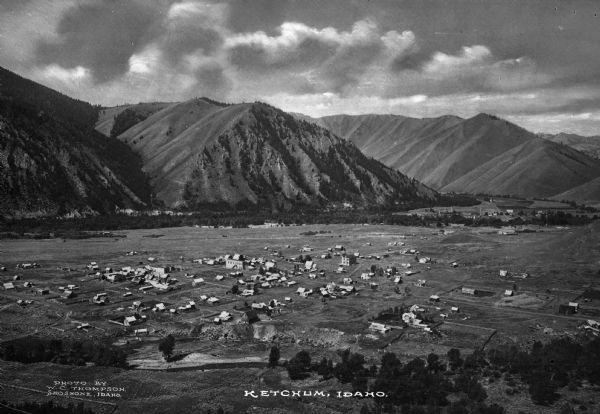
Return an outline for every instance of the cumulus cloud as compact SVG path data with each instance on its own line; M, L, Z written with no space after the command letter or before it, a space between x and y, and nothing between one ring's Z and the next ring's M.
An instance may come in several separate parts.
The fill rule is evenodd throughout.
M373 66L384 64L401 55L415 46L415 35L410 31L399 32L393 31L381 33L376 23L370 20L361 20L356 22L350 31L340 31L332 27L320 29L296 22L286 22L279 26L277 35L268 35L262 31L232 35L225 40L224 46L228 50L231 62L239 71L261 72L266 70L285 71L287 75L293 77L302 76L317 89L338 91L348 86L353 86L360 82L362 75Z
M199 0L124 1L91 0L58 0L54 2L12 1L0 3L0 58L10 69L78 98L107 105L150 100L175 101L202 95L230 102L263 100L287 110L318 115L341 113L395 113L413 116L435 116L451 113L467 117L482 110L515 119L519 116L575 122L594 123L600 98L592 86L598 81L593 59L579 72L574 69L578 63L574 60L560 70L549 70L548 61L520 44L488 43L489 36L453 38L454 33L428 40L429 16L418 27L412 20L387 15L396 6L366 7L360 2L351 2L352 12L335 5L321 5L304 13L305 3L290 1L254 0L250 2ZM329 10L335 18L327 19L319 15L321 10ZM555 118L542 118L548 114L563 114Z

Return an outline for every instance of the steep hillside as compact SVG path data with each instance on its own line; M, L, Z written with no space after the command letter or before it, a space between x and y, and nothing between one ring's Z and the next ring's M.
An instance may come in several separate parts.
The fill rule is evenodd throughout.
M561 133L557 134L539 134L540 137L551 141L569 146L594 158L600 159L600 136L582 136L574 134Z
M576 200L581 201L589 205L597 205L600 201L600 177L596 178L576 187L570 189L553 197L558 200Z
M250 205L274 208L289 208L294 205L318 205L346 201L362 205L395 205L428 201L438 197L434 191L364 155L351 143L337 137L326 129L295 118L273 107L261 103L230 105L221 104L205 99L194 100L173 104L153 114L120 135L119 139L126 143L142 156L145 170L159 199L171 206L199 207L205 205Z
M117 207L141 207L150 199L150 188L141 170L140 160L128 147L117 140L105 137L94 130L93 125L97 118L99 108L73 99L0 68L0 215L7 217L60 215L75 212L112 212Z
M593 178L600 177L600 162L582 153L565 146L541 139L534 134L509 122L487 114L480 114L467 120L451 116L425 119L417 119L391 115L364 115L354 116L342 115L319 118L314 121L354 143L365 153L437 190L444 191L515 195L529 197L554 197L576 187L582 187L578 191L570 193L576 201L585 201L578 196L585 194L585 186L594 184Z
M95 125L95 129L104 135L115 137L131 127L147 118L147 117L169 105L169 103L153 102L149 103L130 104L107 108L103 108L99 110L98 119Z

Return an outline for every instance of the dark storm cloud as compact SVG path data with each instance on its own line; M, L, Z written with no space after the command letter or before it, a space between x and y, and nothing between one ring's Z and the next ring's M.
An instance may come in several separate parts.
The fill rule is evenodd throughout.
M125 74L128 69L128 61L131 55L146 45L149 40L149 34L162 18L164 8L160 3L133 1L111 1L102 3L98 2L78 5L71 8L62 16L57 28L58 40L41 41L37 48L36 59L38 64L50 64L55 63L68 68L78 66L83 66L91 70L94 79L99 82L105 82Z

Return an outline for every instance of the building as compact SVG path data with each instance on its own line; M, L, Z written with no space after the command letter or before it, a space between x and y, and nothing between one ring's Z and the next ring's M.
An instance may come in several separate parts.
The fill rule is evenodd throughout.
M432 295L429 297L429 301L434 302L438 302L440 301L440 297L437 295Z
M392 329L384 324L375 322L371 322L369 328L370 330L375 331L380 333L385 334L391 330Z
M3 284L4 290L14 290L15 288L13 282L8 282Z
M464 287L461 289L461 293L464 294L475 296L477 295L477 290L473 288L468 288Z
M231 257L226 257L225 264L226 268L229 269L244 270L244 256L240 254L235 254Z
M341 261L340 265L343 266L349 266L355 264L356 264L356 256L352 255L345 255L345 254L341 256Z
M113 283L126 281L126 275L122 273L118 272L119 273L111 273L105 276L107 277L105 277L109 282L113 282Z

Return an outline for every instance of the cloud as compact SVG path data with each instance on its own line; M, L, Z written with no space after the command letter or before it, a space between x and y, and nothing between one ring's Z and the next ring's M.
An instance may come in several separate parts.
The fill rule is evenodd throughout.
M82 3L68 9L61 18L56 29L57 39L42 40L38 45L36 52L36 62L41 65L55 63L65 67L82 66L88 68L97 82L105 82L127 73L130 56L146 44L149 33L161 18L161 9L157 6L148 6L149 3L134 0L122 2L112 2L107 5L100 2L92 2Z
M316 89L340 91L349 86L353 86L360 82L362 76L373 66L387 62L401 55L415 46L415 35L410 31L389 31L382 34L375 22L370 20L356 21L350 31L340 31L332 27L320 29L296 22L285 22L279 26L277 35L269 35L262 31L230 35L225 41L224 46L228 50L231 62L239 71L250 72L279 71L283 76L296 77L301 76Z

